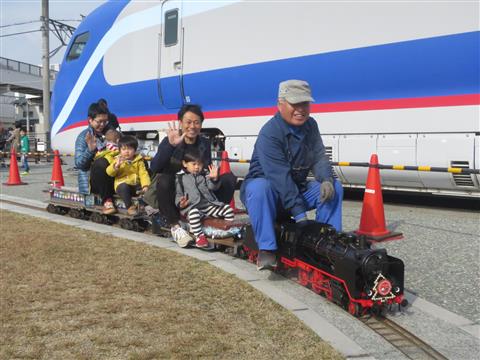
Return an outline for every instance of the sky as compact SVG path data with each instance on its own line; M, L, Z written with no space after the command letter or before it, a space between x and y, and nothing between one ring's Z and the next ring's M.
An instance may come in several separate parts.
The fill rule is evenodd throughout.
M27 31L40 29L41 24L39 20L41 15L41 0L0 0L0 36L10 34ZM7 58L37 65L42 65L42 46L41 31L36 32L6 37L0 37L0 56ZM81 15L86 16L105 1L97 0L49 0L49 15L51 19L60 21L74 27L78 26L82 17ZM60 51L50 59L50 64L56 64L60 63L63 57L66 47L62 47ZM60 42L53 33L50 32L50 51L60 46ZM31 21L37 21L26 25L5 26L7 25ZM78 20L76 21L65 21L67 20Z

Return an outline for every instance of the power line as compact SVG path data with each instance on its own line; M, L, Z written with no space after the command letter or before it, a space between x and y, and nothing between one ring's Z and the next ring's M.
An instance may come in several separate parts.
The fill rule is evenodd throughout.
M0 35L0 38L14 36L24 34L36 32L42 31L40 30L30 30L32 31L28 31L13 33L4 35Z
M37 22L40 22L40 20L31 20L33 21L28 21L24 22L16 23L5 25L0 26L0 28L4 28L13 26L29 24Z

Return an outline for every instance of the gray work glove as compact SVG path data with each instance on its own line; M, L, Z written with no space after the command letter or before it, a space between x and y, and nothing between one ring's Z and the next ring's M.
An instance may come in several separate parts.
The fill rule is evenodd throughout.
M320 202L330 201L335 195L335 190L333 184L329 181L324 181L321 183L320 190Z

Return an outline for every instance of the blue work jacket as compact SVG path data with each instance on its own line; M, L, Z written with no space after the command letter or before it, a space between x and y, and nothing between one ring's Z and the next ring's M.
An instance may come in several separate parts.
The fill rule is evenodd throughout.
M311 170L316 180L320 182L327 181L333 182L331 165L325 150L316 121L311 116L301 127L294 127L285 122L279 112L262 127L255 144L250 166L245 182L254 178L266 178L277 193L284 209L288 210L294 216L307 211L307 207L303 198L302 193L306 190L307 176Z

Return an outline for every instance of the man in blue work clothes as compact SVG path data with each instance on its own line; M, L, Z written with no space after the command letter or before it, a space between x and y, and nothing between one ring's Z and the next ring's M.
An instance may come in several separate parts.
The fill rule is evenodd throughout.
M275 220L279 211L287 211L301 227L302 222L307 220L306 211L316 208L316 221L330 224L338 230L342 228L342 207L343 189L340 183L333 178L331 165L326 153L316 121L310 115L310 104L313 100L309 84L300 80L290 80L279 83L278 112L262 128L256 141L249 170L241 189L241 198L248 211L259 250L257 265L258 270L275 268L277 245L274 228ZM307 181L307 176L312 171L316 181Z

